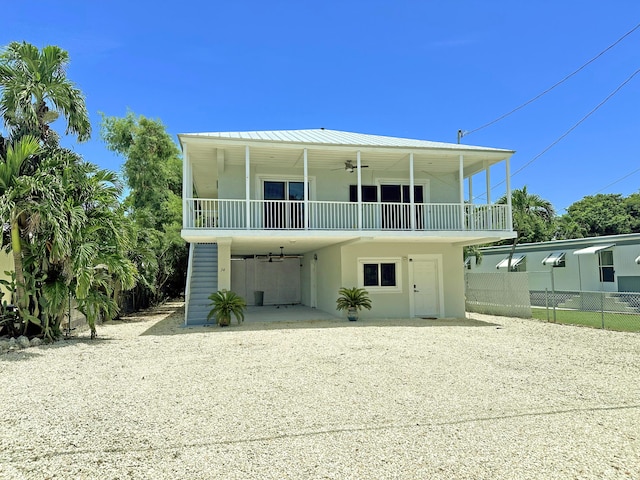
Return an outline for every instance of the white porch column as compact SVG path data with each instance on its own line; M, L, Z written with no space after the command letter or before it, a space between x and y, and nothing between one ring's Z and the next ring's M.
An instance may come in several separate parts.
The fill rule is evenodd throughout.
M189 161L187 144L185 143L183 146L183 179L182 186L183 208L183 228L187 228L189 224L192 224L191 220L186 219L191 217L191 213L188 207L188 203L187 198L191 198L193 195L189 193L189 188L193 189L191 183L192 185L192 178L190 178L188 165Z
M246 224L245 228L249 230L251 226L251 222L250 218L251 214L250 193L250 150L249 146L245 146L245 183L246 205Z
M307 231L309 227L309 197L308 174L308 149L304 147L303 162L304 178L303 182L303 187L304 211L303 215L304 221L304 227Z
M416 216L414 184L414 154L410 153L409 157L410 177L410 184L409 186L410 190L409 194L410 198L410 222L411 230L414 231L416 230Z
M473 192L473 176L470 176L468 179L469 200L469 203L472 204L474 203Z
M218 290L226 289L227 290L231 290L231 245L232 241L231 238L218 238L216 242L218 246Z
M513 230L512 206L511 190L510 177L510 161L509 157L506 161L506 192L508 212L507 213L507 225L509 231Z
M361 152L357 150L357 191L358 213L358 230L362 230L363 220L363 214L362 210L363 206L362 201L362 197L361 174Z
M486 186L486 191L487 205L491 205L491 188L490 171L490 167L486 161L485 160L485 164Z
M462 230L466 229L465 224L465 215L464 192L464 156L460 154L459 159L459 192L460 210L460 214L461 228Z

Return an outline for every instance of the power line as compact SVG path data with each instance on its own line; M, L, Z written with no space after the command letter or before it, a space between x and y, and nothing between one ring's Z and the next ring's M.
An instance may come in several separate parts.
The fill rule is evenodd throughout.
M512 178L530 165L542 156L579 126L582 123L600 108L614 96L640 72L640 69L638 69L624 81L602 101L595 107L571 127L534 157L517 170L511 174L511 178ZM491 187L492 190L505 183L506 179Z
M532 158L532 159L517 170L511 175L512 177L516 175L526 168L557 144L582 123L600 108L614 96L640 72L640 69L638 69L622 83L611 93L595 107L570 128L538 154ZM495 186L501 185L499 184Z
M628 36L640 27L640 23L637 25L591 59L574 71L541 93L527 101L519 106L495 119L477 128L470 131L460 131L459 136L465 136L474 133L494 124L516 112L547 94L561 84L581 71L619 43Z
M640 168L638 168L610 183L604 187L593 193L592 196L593 196L616 184L625 179L640 171Z

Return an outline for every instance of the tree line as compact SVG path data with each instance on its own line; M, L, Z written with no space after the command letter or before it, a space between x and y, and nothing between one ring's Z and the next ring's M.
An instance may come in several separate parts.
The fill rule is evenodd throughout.
M626 197L620 194L600 194L584 197L568 207L565 214L558 216L555 210L550 202L535 194L530 193L525 185L522 189L515 189L512 193L512 211L514 228L518 233L518 243L530 243L554 240L582 238L609 235L640 233L640 193L634 193ZM502 197L497 203L506 203L506 198Z
M36 47L26 42L12 42L0 51L0 116L3 126L0 136L0 214L2 218L2 248L13 256L14 270L3 282L13 296L2 300L0 319L19 313L20 333L52 340L61 336L61 327L72 301L85 316L94 337L96 321L117 318L126 299L136 295L143 300L137 307L144 307L180 293L184 285L187 255L186 243L180 238L181 217L181 161L179 151L161 122L129 113L122 118L102 116L101 135L108 147L125 158L122 178L114 172L101 168L60 144L60 135L52 126L64 122L66 135L72 135L79 141L89 140L92 132L83 94L66 76L69 54L57 46Z

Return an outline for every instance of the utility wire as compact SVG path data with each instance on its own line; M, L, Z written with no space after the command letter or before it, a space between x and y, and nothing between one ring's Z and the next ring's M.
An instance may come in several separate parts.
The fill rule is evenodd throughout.
M605 186L592 194L592 196L593 196L616 184L625 179L640 171L640 167L631 172L621 177Z
M594 108L560 136L539 153L517 170L511 174L511 178L512 178L530 165L542 156L579 126L582 123L600 108L614 96L640 72L640 68L624 81L612 92ZM492 190L505 183L506 179L491 187Z
M561 84L581 71L619 43L628 36L640 27L640 23L622 36L617 40L599 53L577 69L541 93L527 101L519 106L497 118L477 128L470 131L463 131L461 136L465 136L474 133L494 124L516 112L537 100L554 89Z

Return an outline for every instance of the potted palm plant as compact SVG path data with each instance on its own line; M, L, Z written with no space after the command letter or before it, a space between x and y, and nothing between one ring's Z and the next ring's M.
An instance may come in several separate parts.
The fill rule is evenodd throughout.
M372 306L368 293L364 288L356 287L349 288L343 287L339 291L339 296L336 302L338 311L347 311L347 316L350 321L356 321L358 318L358 312L364 308L371 310Z
M224 289L211 294L208 298L211 300L211 309L207 317L207 322L215 317L217 324L222 327L230 325L232 313L240 325L244 320L244 312L246 308L246 300L233 292Z

